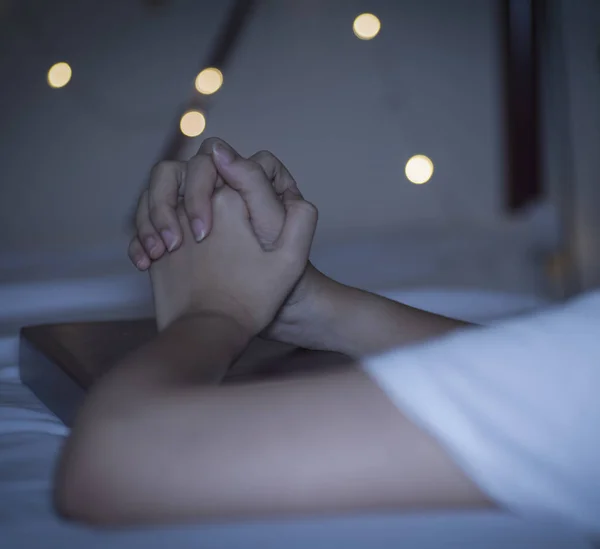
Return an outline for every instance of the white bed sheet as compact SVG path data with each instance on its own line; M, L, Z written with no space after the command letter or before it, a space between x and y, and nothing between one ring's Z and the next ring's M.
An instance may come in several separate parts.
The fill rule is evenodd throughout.
M40 548L109 547L119 549L139 547L216 548L260 547L313 548L323 547L370 548L399 547L421 549L444 547L509 548L562 548L577 549L591 546L574 532L557 523L527 522L498 512L458 513L392 514L294 521L261 522L118 531L96 530L67 523L56 516L51 506L51 481L56 458L68 430L19 381L17 368L14 364L0 368L0 548ZM463 292L446 294L441 290L436 293L425 291L387 293L413 305L451 315L456 312L458 316L471 320L488 320L492 316L503 316L538 306L540 302L495 294L469 298ZM456 307L457 302L463 304L462 310Z

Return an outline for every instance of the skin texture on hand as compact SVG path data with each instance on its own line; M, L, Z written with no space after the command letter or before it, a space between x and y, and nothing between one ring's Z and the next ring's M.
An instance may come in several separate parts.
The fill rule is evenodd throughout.
M261 151L245 160L225 142L216 138L209 138L203 142L197 155L187 162L161 162L152 170L149 187L141 196L136 215L137 235L132 239L129 250L130 259L141 270L147 270L153 262L182 246L184 224L188 227L197 241L207 238L212 230L214 217L212 197L225 185L236 190L244 202L254 234L263 249L270 250L281 233L285 217L282 201L284 195L302 197L296 183L284 165L269 151ZM325 291L330 285L327 278L309 263L304 274L278 312L275 318L261 335L282 342L305 347L318 348L317 317ZM180 291L177 287L178 282L174 279L171 291L175 294Z
M256 335L268 325L304 271L316 223L317 212L312 205L295 196L286 195L283 203L285 220L281 234L268 251L261 247L252 230L244 204L239 194L227 187L223 187L213 196L214 219L212 233L199 244L195 242L185 213L180 208L179 213L183 230L182 245L175 251L154 262L151 272L158 326L161 330L180 318L200 312L215 312L231 317L247 330L249 337Z
M271 243L277 238L283 223L283 213L272 208L274 201L264 194L264 182L270 182L277 196L281 197L288 190L300 196L296 183L284 165L268 151L260 151L247 159L243 158L227 143L217 138L208 138L202 144L197 154L186 162L176 161L162 161L152 169L148 188L140 195L135 221L137 232L130 243L129 258L141 270L147 270L152 259L158 259L168 250L173 251L182 244L182 228L176 212L181 201L197 241L211 233L213 216L211 199L215 191L226 184L240 193L246 203L257 238L263 243ZM219 167L226 172L227 182L223 176Z

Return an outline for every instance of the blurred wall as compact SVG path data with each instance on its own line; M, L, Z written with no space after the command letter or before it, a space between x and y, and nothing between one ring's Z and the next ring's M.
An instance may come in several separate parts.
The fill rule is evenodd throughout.
M350 237L355 231L421 226L493 226L501 221L501 152L498 41L493 0L319 1L262 1L225 76L225 85L213 98L205 135L220 135L246 155L266 147L286 162L307 197L320 207L320 239ZM0 163L3 171L0 195L0 257L26 257L97 249L101 253L122 253L128 238L125 220L192 85L194 77L226 13L229 2L174 0L149 12L140 2L106 2L99 0L59 2L13 2L5 12L0 30L2 89ZM435 163L434 177L427 185L411 185L403 175L405 161L417 152L429 155ZM373 41L359 41L350 30L354 17L365 10L378 14L382 22L381 34ZM63 89L51 90L45 82L47 67L62 59L73 64L73 81Z
M570 179L568 183L572 190L575 215L574 224L574 245L583 288L600 287L600 3L596 0L581 0L573 1L561 0L561 17L564 26L562 35L566 60L566 100L569 124L567 129L570 140L566 145L570 147L570 168L567 174Z
M595 0L548 0L547 32L543 47L544 78L543 82L544 134L546 147L544 176L549 192L549 199L555 205L563 228L563 242L574 261L567 272L567 294L600 286L600 156L598 152L600 148L600 3Z

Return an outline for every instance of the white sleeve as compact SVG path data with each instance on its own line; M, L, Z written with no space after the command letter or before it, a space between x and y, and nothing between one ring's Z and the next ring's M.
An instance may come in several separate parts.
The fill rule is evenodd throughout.
M589 535L600 536L600 292L573 301L564 306L524 318L519 318L488 328L473 328L421 345L366 360L364 367L388 395L413 421L432 434L453 456L459 466L494 500L508 509L523 515L550 515L566 519Z

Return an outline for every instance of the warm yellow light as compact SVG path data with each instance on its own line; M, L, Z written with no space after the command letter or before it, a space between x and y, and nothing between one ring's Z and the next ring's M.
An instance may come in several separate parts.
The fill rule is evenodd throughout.
M405 173L408 180L415 184L423 184L429 181L434 171L434 166L432 161L425 155L415 155L408 160L405 169Z
M206 68L197 75L195 82L195 86L198 91L203 94L212 94L219 90L223 82L223 76L220 70L216 68Z
M63 87L71 80L72 74L72 70L69 64L65 62L60 62L53 65L49 70L47 76L48 83L51 87L55 88L59 88Z
M204 131L206 124L206 120L203 114L197 111L188 111L181 117L180 126L181 132L188 137L195 137L199 135Z
M375 37L379 33L381 26L380 20L375 15L368 13L363 13L355 18L353 25L354 34L361 40L369 40Z

